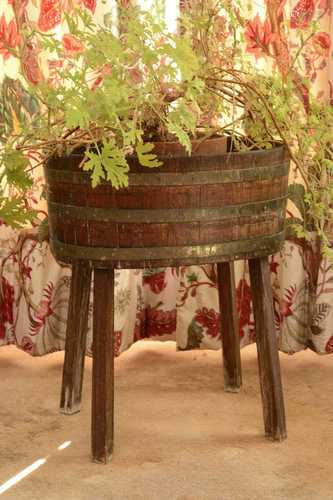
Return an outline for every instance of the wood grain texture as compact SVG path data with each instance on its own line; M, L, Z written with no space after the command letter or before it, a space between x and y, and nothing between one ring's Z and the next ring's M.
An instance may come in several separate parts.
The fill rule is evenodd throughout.
M240 203L244 204L276 199L285 195L288 182L288 175L273 177L271 179L235 182L231 183L215 183L204 185L197 184L177 185L154 185L130 186L117 191L113 189L111 185L99 185L93 190L87 183L77 184L66 182L61 178L49 179L48 200L54 203L60 203L75 206L85 206L99 208L106 208L115 207L119 209L130 210L183 208L210 207L222 207ZM209 176L211 172L204 172L205 176ZM179 174L180 183L183 175Z
M188 222L138 223L122 223L110 221L100 221L68 217L64 217L60 214L54 214L54 229L60 241L64 243L86 246L118 248L139 247L151 247L176 246L212 244L220 242L243 240L254 238L259 238L278 233L284 229L284 215L279 212L275 214L265 214L253 216L237 217L226 220L216 221L209 219L209 213L205 220Z
M178 147L165 144L161 146L159 158L164 163L155 171L142 167L135 156L128 158L130 167L128 188L117 190L105 181L93 189L89 173L77 167L82 159L82 153L60 158L53 157L45 164L45 169L51 246L55 251L55 257L62 260L57 250L57 242L67 247L82 247L82 252L78 258L95 260L83 247L100 250L96 260L104 261L104 249L120 250L114 260L118 262L133 260L127 258L128 249L132 249L134 267L139 267L142 260L142 249L148 248L152 255L149 261L153 267L159 264L155 261L167 261L173 251L178 252L178 258L188 265L188 246L198 247L210 246L217 256L216 262L225 260L225 253L229 254L230 260L248 256L258 257L257 249L252 247L254 241L262 246L266 238L275 237L275 245L267 254L278 251L283 230L287 195L289 163L288 153L282 145L268 150L235 153L210 149L211 139L205 143L206 152L189 157L185 152L180 152ZM217 247L235 242L236 250L231 253L219 251ZM171 147L166 155L166 146ZM179 265L177 261L170 265Z
M266 437L273 440L281 441L287 437L284 405L279 358L278 345L274 322L273 301L269 265L267 257L263 257L249 260L249 265L253 303L259 370L265 429Z
M258 257L276 253L282 246L284 239L284 230L279 233L259 238L253 238L246 240L227 241L216 244L169 247L140 247L118 248L83 246L76 244L65 244L54 238L50 240L50 248L57 261L66 263L76 259L86 259L92 261L94 266L99 268L116 267L125 269L138 268L176 267L186 265L197 265Z
M234 268L234 262L217 263L217 280L219 295L219 299L221 315L221 328L222 334L223 356L224 378L224 390L228 392L239 392L242 384L241 364L240 353L239 328L239 320L235 302L236 298Z
M86 342L89 303L91 280L91 267L88 261L77 260L73 262L67 323L66 331L65 354L63 369L63 374L61 392L60 411L65 414L72 414L80 411L81 398L83 379Z
M113 447L114 421L114 357L113 346L114 340L113 336L114 330L114 271L112 268L107 270L94 269L94 300L93 323L93 362L92 385L92 458L94 462L101 463L107 463L111 458Z
M279 166L286 163L290 160L288 151L282 144L269 150L256 150L237 152L233 151L218 153L212 156L204 153L195 157L195 161L192 161L195 156L189 157L186 152L181 153L168 151L167 155L158 154L159 159L164 163L158 169L159 172L165 173L176 172L185 173L190 171L213 170L218 170L222 169L233 170L245 169L249 168L249 164L253 165L259 173L261 168ZM86 175L79 167L82 159L85 148L80 152L61 157L55 156L47 160L47 169L80 172L82 176L87 177L87 184L91 185L90 174ZM131 172L150 175L149 169L140 165L137 157L135 155L127 158ZM211 141L209 138L205 142L208 149ZM109 185L105 181L103 185Z

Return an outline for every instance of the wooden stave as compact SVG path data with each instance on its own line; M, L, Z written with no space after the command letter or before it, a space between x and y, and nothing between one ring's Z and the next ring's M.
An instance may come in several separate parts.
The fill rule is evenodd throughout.
M285 150L280 148L276 148L278 151L271 150L258 152L227 154L214 157L205 158L204 167L207 169L199 173L197 166L202 164L202 157L197 157L193 160L186 158L187 165L186 172L182 173L182 169L179 165L179 159L176 161L177 165L175 166L175 159L172 160L173 170L171 176L166 172L159 172L157 175L165 179L162 183L158 182L153 198L154 208L144 208L141 212L146 212L154 215L156 221L157 212L163 211L156 202L161 200L166 190L172 190L183 189L185 193L190 190L199 188L199 195L200 201L206 202L209 206L201 207L202 213L201 222L204 228L208 226L206 209L209 215L215 207L221 207L221 200L214 201L213 197L203 196L202 193L205 189L218 190L226 184L216 185L215 177L223 177L220 170L216 170L216 161L221 161L221 157L228 161L227 166L230 171L230 164L234 169L241 157L242 169L239 178L245 174L252 179L259 178L250 182L255 187L264 188L255 201L249 204L249 200L253 197L253 193L249 191L249 199L243 197L242 202L236 205L240 212L244 206L252 205L254 208L254 212L258 211L258 205L269 205L279 194L279 201L274 210L268 210L264 214L272 223L267 225L267 231L259 235L254 232L249 231L251 238L242 238L239 242L241 241L242 251L233 251L231 255L227 256L224 250L215 256L200 255L199 260L203 259L208 262L219 260L233 260L236 258L249 258L255 256L267 255L267 252L272 253L276 252L280 247L283 236L284 215L285 211L289 161ZM67 236L63 242L59 241L56 236L59 228L55 222L57 218L57 203L61 208L66 207L67 211L80 212L85 212L87 217L87 210L94 214L93 218L96 222L96 225L104 221L99 221L96 215L99 209L105 208L105 204L109 202L108 195L112 203L111 205L119 205L119 201L124 195L124 191L115 191L109 183L102 183L95 191L91 188L90 183L89 174L85 172L75 172L76 169L64 171L59 167L59 162L65 162L63 158L58 161L51 160L46 167L47 193L49 204L52 207L50 213L52 247L55 254L56 258L65 262L75 257L73 255L79 255L79 258L87 258L86 243L82 238L71 240L69 235L73 232L67 229ZM172 262L183 262L187 264L194 264L198 262L198 257L189 257L186 247L182 253L180 246L188 247L190 245L184 245L186 240L180 239L181 245L177 244L170 245L164 240L160 242L165 245L159 245L165 248L165 258L162 258L158 249L159 243L153 246L148 245L146 256L143 266L172 265ZM156 172L152 173L148 170L136 165L136 172L130 174L130 186L126 191L130 193L139 189L139 195L135 197L141 201L140 191L146 193L148 184L150 191L154 187L149 185L152 178L156 178ZM125 256L128 246L134 251L133 243L135 243L138 226L129 224L112 222L114 232L129 233L133 230L134 236L133 241L119 240L109 244L116 249L122 250ZM138 253L138 258L129 257L120 258L118 253L116 261L124 263L128 267L142 267L139 262L142 257L140 246L147 246L148 241L141 238L140 245L137 249ZM75 181L74 186L84 178L83 186L86 191L86 193L81 199L77 200L73 194L73 185L69 184L67 192L70 197L65 197L66 187L66 175L67 179ZM184 222L179 222L179 232L187 230L191 247L199 246L208 248L214 243L210 240L197 241L189 231L189 227L184 227ZM228 174L225 176L230 192L234 189L237 195L237 189L244 190L244 182L235 182L239 173L234 173L228 180ZM182 199L179 200L180 209L184 212L194 210L193 205L197 207L198 198L194 197L192 201L190 196L187 200L190 207L185 207ZM86 207L87 199L86 194L93 193L92 197L88 201L94 200L94 192L97 197L104 193L103 203L95 203L93 207ZM142 222L142 234L149 231L154 234L154 229L158 232L156 227L151 222L149 218ZM123 212L135 214L140 210L136 206L126 207L120 208L115 208L118 215ZM275 182L275 188L270 194L267 184L267 172L270 171L273 186ZM241 225L244 220L244 217L229 219L229 224ZM69 224L70 230L80 219L75 217L70 221L68 216L65 218ZM185 182L188 182L188 178L197 180L196 186L184 184L184 174L186 177ZM177 257L169 258L170 250L177 246ZM174 217L175 208L174 205L170 208L164 208L165 213L172 213ZM255 160L253 165L249 166L244 160L249 157ZM252 226L263 220L255 214ZM89 225L93 228L93 221L89 219L89 215L83 222ZM81 157L73 159L71 167L75 163L76 167ZM173 181L171 187L167 183L167 177L172 177ZM218 238L218 229L216 232L217 244L221 245L223 242ZM71 249L74 242L77 247L77 251L73 253ZM232 244L237 243L234 238L230 239L226 242ZM268 236L270 239L270 246L264 243ZM103 260L103 256L105 252L101 249L101 256L99 260ZM253 239L258 240L258 245L253 245ZM177 177L180 179L178 185L174 182ZM144 186L140 185L142 179L146 181ZM200 184L203 175L205 178L205 182ZM98 241L98 246L103 249L101 245L102 241ZM272 163L268 167L266 166L270 159ZM230 205L226 204L225 209L230 209ZM248 248L243 243L248 241ZM265 196L269 198L266 200L261 199ZM73 202L77 204L77 207L73 206ZM107 211L103 211L104 218ZM262 160L266 155L266 161ZM261 246L259 240L263 240ZM96 252L96 244L93 251ZM95 259L97 253L93 253ZM275 229L272 234L271 228ZM182 162L185 158L180 158ZM250 227L251 229L251 221L249 221ZM157 196L160 192L161 196ZM114 210L114 206L110 210ZM223 238L223 230L221 234ZM67 251L63 250L67 247ZM148 259L147 255L151 255ZM66 198L61 198L61 195ZM214 167L215 170L210 169ZM198 226L196 230L198 233Z

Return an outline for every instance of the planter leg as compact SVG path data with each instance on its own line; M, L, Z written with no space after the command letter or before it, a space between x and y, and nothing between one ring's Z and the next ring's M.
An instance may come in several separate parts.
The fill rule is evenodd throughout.
M63 369L63 374L61 392L60 409L61 413L68 414L73 414L80 411L85 356L87 327L91 279L91 268L89 262L77 260L73 262L67 323L65 349L65 355Z
M224 378L224 390L228 392L239 392L242 384L241 364L240 353L239 328L238 314L236 309L235 298L235 287L234 266L234 262L217 263L218 285L219 299L221 315L221 323L223 354Z
M265 430L266 437L272 440L281 441L287 437L286 428L284 404L280 368L278 346L274 322L273 302L268 257L249 259L249 265L253 302L259 370L263 409Z
M107 463L111 458L113 447L114 419L114 362L113 343L114 321L114 269L105 270L99 269L94 269L94 302L93 325L93 352L92 397L92 458L94 462L101 463Z

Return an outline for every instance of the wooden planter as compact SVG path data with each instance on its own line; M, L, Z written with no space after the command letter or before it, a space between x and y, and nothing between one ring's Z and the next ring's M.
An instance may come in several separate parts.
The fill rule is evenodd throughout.
M289 159L284 147L277 147L270 150L219 154L213 138L213 150L208 153L199 150L190 158L181 151L171 151L165 146L160 156L164 166L153 170L140 166L135 158L130 159L129 187L118 191L106 182L93 189L91 185L89 173L77 169L82 157L78 155L67 158L55 158L50 160L45 168L51 242L52 250L57 260L68 262L74 259L86 259L100 262L117 261L122 268L153 267L215 262L271 254L278 250L283 239L285 210L288 181Z
M191 158L173 144L158 144L158 150L164 166L153 171L140 166L135 158L130 158L129 188L117 191L107 182L92 189L89 175L78 168L82 155L51 159L45 167L49 216L51 248L56 260L72 263L72 278L67 327L60 410L68 415L80 410L92 268L94 276L92 422L92 461L106 463L110 458L113 450L114 406L113 392L114 380L113 348L114 310L114 267L127 268L170 266L190 264L217 263L217 283L220 301L224 367L224 386L226 391L238 392L242 383L240 360L238 319L235 301L235 287L232 260L248 257L253 296L253 305L257 340L260 379L266 438L280 441L286 437L285 417L268 261L266 256L279 250L284 236L284 220L288 180L289 160L286 150L281 146L271 150L240 153L222 153L220 141L206 141Z

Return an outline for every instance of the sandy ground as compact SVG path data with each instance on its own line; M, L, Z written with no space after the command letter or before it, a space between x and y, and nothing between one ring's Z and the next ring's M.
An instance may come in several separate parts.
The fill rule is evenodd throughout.
M113 460L108 466L90 463L90 424L91 360L87 358L82 412L73 416L60 416L58 409L63 353L57 353L41 358L32 358L13 347L1 347L0 352L0 378L2 403L0 409L0 492L9 485L8 481L32 464L41 465L4 492L3 499L93 500L167 500L310 499L333 499L333 356L321 357L307 350L292 357L281 355L289 438L283 443L272 443L264 439L255 347L251 346L242 351L244 386L240 394L226 394L222 389L221 353L213 351L176 352L174 343L140 342L116 360L116 439ZM57 448L66 442L68 446L62 450Z

